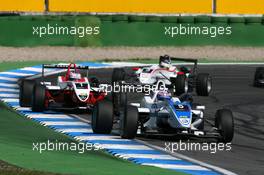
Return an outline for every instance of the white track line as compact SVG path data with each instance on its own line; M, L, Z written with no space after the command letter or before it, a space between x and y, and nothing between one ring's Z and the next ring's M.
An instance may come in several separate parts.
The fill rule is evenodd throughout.
M14 78L6 77L0 75L0 80L4 80L16 82L18 81L18 78Z
M83 133L92 133L93 132L92 129L80 128L73 129L69 128L70 129L65 128L67 129L56 129L56 131L64 133L78 132Z
M112 62L112 68L125 67L136 67L134 66L142 67L146 66L146 67L154 65L156 65L155 63L151 64L132 62ZM210 62L206 63L199 63L198 61L198 65L264 65L264 62L259 62L253 63L255 62L250 63L244 62L236 63L238 62L223 63L219 62L221 63L214 63ZM181 65L193 65L193 63L176 63L174 64ZM106 62L105 64L107 64Z
M19 94L4 94L0 93L0 97L4 98L9 97L13 97L14 98L19 97Z
M13 106L14 109L20 111L31 111L31 108L29 107L25 107L15 106L17 107Z
M42 72L42 68L30 67L26 67L19 70L33 71L38 72ZM45 72L46 72L46 71L45 70Z
M14 75L23 77L27 76L31 76L35 74L31 73L26 73L12 72L1 72L0 75L3 74Z
M109 135L103 136L105 135L101 136L98 136L94 135L96 136L90 135L92 136L76 136L75 139L83 141L94 140L100 140L115 141L132 141L128 139L121 139L120 136L113 136L111 135L107 136Z
M1 91L4 92L15 92L19 93L19 89L5 88L0 88L0 93Z
M41 123L45 125L45 126L56 125L65 126L69 125L80 126L87 126L87 124L83 122L69 122L71 121L67 122L57 122L47 121L49 122L42 121L44 122L39 122Z
M0 86L14 88L18 88L19 87L18 84L14 84L4 83L0 83Z
M126 144L128 145L124 144L100 144L99 148L100 147L104 149L120 149L135 150L153 150L153 149L144 145L132 145Z
M62 114L31 114L27 115L28 118L32 118L39 119L43 118L58 119L73 119L72 117Z
M144 158L157 159L172 160L181 160L179 159L169 155L163 154L127 154L121 153L123 154L116 154L118 157L127 159L130 158Z
M19 102L19 99L17 98L2 98L1 100L5 102Z
M196 165L180 165L166 164L150 163L144 163L141 165L145 165L158 167L168 169L176 169L180 170L178 169L185 170L194 170L198 171L196 170L203 171L210 171L212 170Z

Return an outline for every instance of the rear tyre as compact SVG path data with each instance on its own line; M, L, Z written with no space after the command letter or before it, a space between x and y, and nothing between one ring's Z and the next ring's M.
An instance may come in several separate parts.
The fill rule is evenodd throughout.
M212 87L212 79L209 75L208 73L202 73L198 74L196 81L196 91L197 95L202 96L208 96L210 94Z
M119 116L120 114L120 110L122 110L122 108L126 105L127 101L127 93L119 92L112 92L112 99L113 107L113 111L116 116Z
M91 87L99 87L100 83L98 79L95 77L91 77L90 79L90 83Z
M115 82L123 81L125 78L125 74L126 76L125 70L122 68L115 68L114 70L113 68L112 79L112 84Z
M138 124L138 111L137 107L129 105L127 107L126 105L123 117L121 117L120 124L120 134L122 138L127 139L131 139L135 138L136 134L137 134Z
M92 128L94 133L103 134L110 134L112 130L113 124L113 110L112 103L108 101L100 101L102 102L98 102L95 106L92 113L92 119L91 124L92 122Z
M35 84L33 89L32 104L32 111L37 112L41 112L45 110L45 97L46 89L44 85L39 84Z
M21 107L31 107L32 99L32 94L35 82L32 80L25 80L27 79L23 80L22 81L20 85L19 96L19 103Z
M221 110L217 110L215 117L215 127L218 128L219 132L221 136L219 139L219 141L224 142L224 143L231 142L233 138L234 134L234 122L233 115L231 111L227 109L219 109Z
M188 91L188 81L186 75L182 74L184 75L177 75L176 79L172 79L172 82L174 86L175 90L175 94L178 96L184 93L187 93Z
M125 78L125 74L126 76L125 70L122 68L115 68L114 70L113 68L112 79L112 88L114 88L114 85L119 85L119 86L121 85L120 81L123 81ZM121 95L119 95L123 92L112 92L113 109L114 114L118 116L119 114L119 106L121 102L122 104L122 100L120 103L120 99L122 99Z
M261 84L259 81L259 80L264 79L264 67L258 67L255 72L254 81L254 85L255 87L259 87L264 86L264 84Z

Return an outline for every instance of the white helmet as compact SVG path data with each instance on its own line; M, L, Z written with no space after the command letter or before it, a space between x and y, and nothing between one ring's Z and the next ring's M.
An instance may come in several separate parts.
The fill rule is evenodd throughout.
M166 90L160 90L157 95L158 100L167 99L165 98L169 99L168 98L170 99L171 97L171 93Z
M162 56L160 56L160 62L159 63L160 67L162 67L169 68L171 65L171 60L170 56L166 55Z
M81 74L79 73L70 72L70 80L76 80L81 79Z

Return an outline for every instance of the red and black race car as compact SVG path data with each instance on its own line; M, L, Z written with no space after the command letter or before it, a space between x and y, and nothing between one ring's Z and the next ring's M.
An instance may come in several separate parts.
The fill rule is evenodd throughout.
M95 103L104 99L106 95L106 93L103 87L100 87L98 79L94 77L95 78L88 79L88 75L89 67L85 66L77 65L72 63L70 64L42 64L42 80L39 82L33 80L25 79L21 81L20 86L20 95L19 102L21 107L31 107L33 111L40 112L49 109L91 109ZM57 77L57 81L55 83L49 82L44 81L44 68L63 69L67 69L65 75ZM86 70L86 76L82 76L80 70Z

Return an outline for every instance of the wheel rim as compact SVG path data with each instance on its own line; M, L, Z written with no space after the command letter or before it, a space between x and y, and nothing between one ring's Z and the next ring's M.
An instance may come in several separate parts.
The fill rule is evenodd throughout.
M188 81L185 81L184 88L184 92L187 93L188 91Z
M212 85L211 78L208 79L207 88L207 92L210 93L212 88Z

